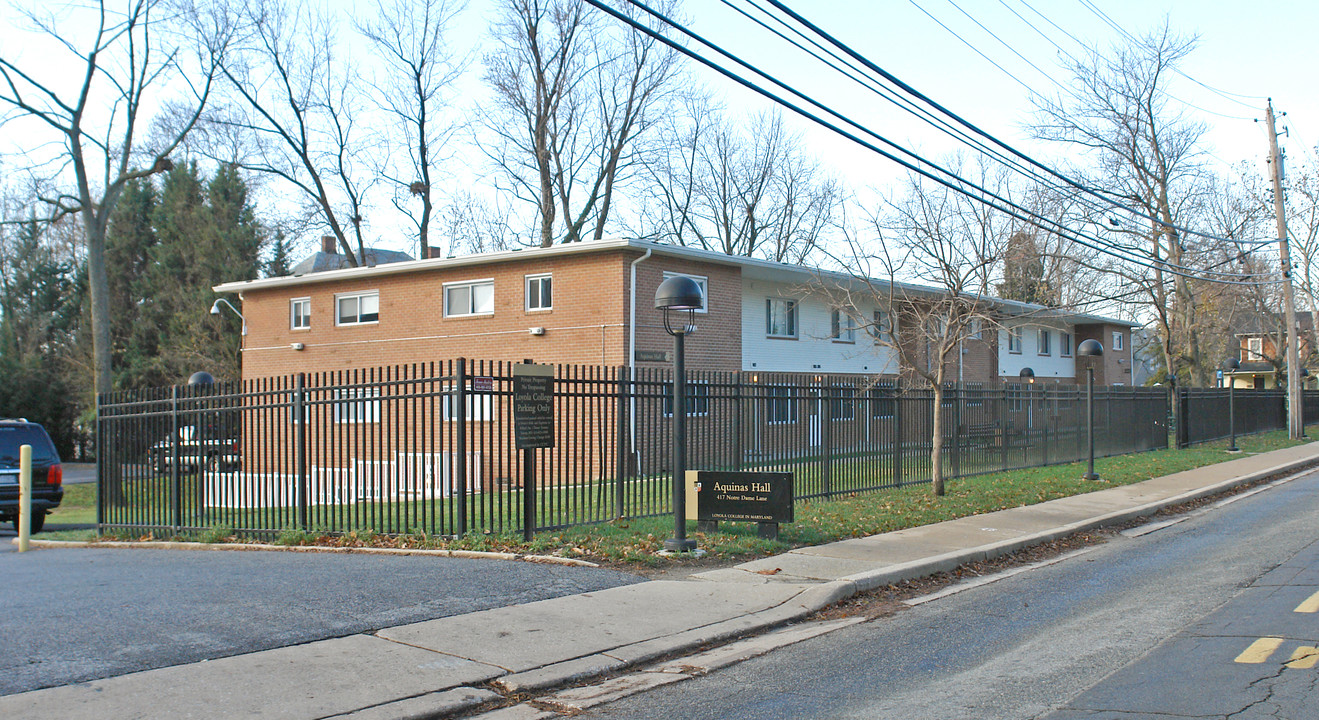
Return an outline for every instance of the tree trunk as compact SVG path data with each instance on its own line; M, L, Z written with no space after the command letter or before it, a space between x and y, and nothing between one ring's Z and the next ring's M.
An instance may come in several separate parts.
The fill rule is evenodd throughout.
M934 387L932 417L933 427L931 449L931 469L932 491L935 496L945 496L945 486L942 463L943 443L942 425L943 421L943 400L944 390L941 383L936 383Z

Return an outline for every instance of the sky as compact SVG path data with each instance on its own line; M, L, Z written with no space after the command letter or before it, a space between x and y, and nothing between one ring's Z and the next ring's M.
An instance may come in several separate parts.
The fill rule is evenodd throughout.
M1058 62L1063 53L1076 53L1081 42L1107 48L1122 37L1095 9L1099 9L1121 30L1139 36L1168 23L1175 33L1199 36L1199 46L1181 68L1188 77L1175 77L1170 93L1209 128L1204 146L1211 163L1225 173L1239 172L1239 163L1264 176L1268 141L1262 121L1267 97L1280 114L1283 150L1296 156L1319 140L1319 90L1314 74L1319 65L1319 52L1311 37L1319 25L1319 3L1285 0L1261 3L1215 0L783 0L787 4L888 71L1003 140L1058 168L1077 160L1074 149L1031 141L1032 92L1057 93L1070 83ZM831 72L733 12L723 0L683 0L681 14L695 30L790 83L800 85L879 132L932 158L954 150L955 144ZM802 132L809 152L854 187L886 188L902 174L893 163L788 113L790 123ZM480 58L487 37L492 0L471 0L451 35L462 53L475 59L458 89L458 110L473 114L484 96ZM49 47L16 30L14 6L0 6L0 53L19 58L49 72L61 72ZM715 91L731 111L756 111L771 104L688 60L690 76ZM10 125L0 129L0 149L22 149L37 137ZM409 241L377 224L377 246L410 250ZM369 3L329 0L329 6L346 18L370 9ZM449 174L459 184L482 182L458 169ZM479 168L480 162L467 158L459 168Z

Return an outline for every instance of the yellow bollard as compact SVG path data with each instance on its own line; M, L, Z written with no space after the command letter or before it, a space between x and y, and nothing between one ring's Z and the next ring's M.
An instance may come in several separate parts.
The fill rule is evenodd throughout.
M26 552L29 548L30 541L32 489L32 445L20 445L20 475L19 479L20 487L19 520L19 552Z

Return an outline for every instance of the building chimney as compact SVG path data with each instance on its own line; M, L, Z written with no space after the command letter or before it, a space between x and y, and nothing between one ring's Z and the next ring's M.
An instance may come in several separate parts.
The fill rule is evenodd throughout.
M437 246L427 246L426 258L440 258L444 257L443 253L443 249Z
M337 254L337 241L334 235L326 235L322 237L322 252L329 255L333 255Z

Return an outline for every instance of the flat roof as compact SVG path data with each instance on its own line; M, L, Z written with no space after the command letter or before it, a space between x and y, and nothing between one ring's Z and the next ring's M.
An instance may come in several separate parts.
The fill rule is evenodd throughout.
M509 262L616 251L647 252L713 264L741 267L745 276L769 280L782 280L795 275L803 279L824 278L849 286L889 288L914 295L940 296L943 292L933 287L857 276L843 272L827 270L638 239L615 238L554 245L550 247L518 249L440 258L433 258L396 262L370 267L354 267L295 275L225 283L212 287L216 293L241 293L246 291L293 287L352 279L362 279ZM1075 324L1109 324L1135 328L1136 323L1057 308L996 298L972 296L992 303L1012 315L1067 320Z

